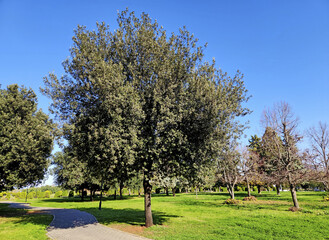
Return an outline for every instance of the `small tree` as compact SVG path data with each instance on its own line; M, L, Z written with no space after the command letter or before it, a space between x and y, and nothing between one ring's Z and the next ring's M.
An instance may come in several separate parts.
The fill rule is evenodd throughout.
M228 192L229 192L231 199L234 199L235 197L234 193L235 185L243 179L242 172L241 160L241 156L236 147L236 143L232 143L228 146L227 146L221 154L218 161L218 171L219 175L218 175L222 183L226 184Z
M299 153L297 147L297 143L301 141L302 138L297 131L298 123L298 118L295 117L289 105L285 102L278 103L271 109L264 111L263 118L263 122L267 128L268 131L270 131L268 135L271 135L270 140L265 146L266 149L271 155L270 161L267 163L271 170L276 176L277 179L283 179L288 182L292 197L294 207L299 208L296 192L296 185L306 180L307 172L303 164L301 155Z
M326 190L328 191L329 189L329 128L327 124L325 123L319 122L318 126L316 127L311 127L307 132L307 136L308 136L311 143L311 151L313 152L309 153L313 156L312 159L312 164L321 177L321 181L324 185Z

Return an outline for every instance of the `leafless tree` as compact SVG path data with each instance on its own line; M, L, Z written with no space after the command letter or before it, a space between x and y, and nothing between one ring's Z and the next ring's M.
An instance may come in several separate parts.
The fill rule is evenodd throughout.
M273 137L271 147L267 149L273 156L271 163L275 172L276 177L280 181L286 181L289 185L294 207L299 208L296 191L296 185L305 180L306 174L306 170L302 162L302 158L297 148L297 143L301 141L302 138L297 131L298 123L298 119L293 113L289 104L285 102L277 104L271 109L264 111L262 120L265 127L269 127L273 130L273 134L277 135L277 137Z
M327 191L328 189L329 191L329 128L327 124L325 123L319 122L317 127L312 127L307 131L307 135L311 143L311 147L312 155L314 156L313 160L314 159L313 163L317 171L319 171L321 176L321 179Z
M222 183L226 184L228 192L229 192L231 199L235 198L234 192L234 188L237 183L241 181L242 177L241 156L241 155L237 149L235 143L233 144L231 143L226 147L220 155L218 160L217 162L218 178Z

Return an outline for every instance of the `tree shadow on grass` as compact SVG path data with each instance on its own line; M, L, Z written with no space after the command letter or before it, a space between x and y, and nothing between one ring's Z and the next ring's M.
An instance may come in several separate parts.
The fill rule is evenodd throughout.
M8 203L0 203L0 217L6 218L10 222L13 224L17 224L24 225L30 224L43 226L45 228L49 225L53 218L54 217L48 214L29 214L29 211L25 210L26 209L10 208Z
M139 225L141 226L145 224L145 215L144 210L127 208L123 209L116 209L103 207L101 211L96 208L78 208L78 210L87 212L95 216L99 223L106 225L116 223L124 223L132 225ZM171 218L176 217L182 217L177 215L171 215L158 211L152 211L154 225L162 225Z

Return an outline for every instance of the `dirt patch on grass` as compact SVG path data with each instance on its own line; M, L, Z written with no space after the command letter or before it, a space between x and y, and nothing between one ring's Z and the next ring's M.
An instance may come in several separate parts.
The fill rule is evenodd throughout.
M291 203L287 201L283 201L267 200L259 200L255 201L247 201L243 203L246 204L250 204L265 205L287 205L291 204Z
M120 224L113 224L109 226L112 228L114 228L122 231L131 233L136 235L140 235L142 236L146 227L144 226L136 225Z

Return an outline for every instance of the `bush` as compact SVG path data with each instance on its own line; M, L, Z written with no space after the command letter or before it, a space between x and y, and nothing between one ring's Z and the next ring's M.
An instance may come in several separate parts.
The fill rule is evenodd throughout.
M257 186L254 186L253 189L253 191L258 191L258 190Z
M62 194L62 197L68 197L69 193L69 191L68 190L64 190Z
M25 199L26 197L26 192L20 192L19 197L21 199Z
M60 191L58 191L55 193L55 197L60 197L64 194L63 193L60 189Z
M242 189L239 185L238 187L237 185L236 190L238 192L242 191Z
M29 192L27 196L28 199L32 199L35 198L36 194L35 192Z
M44 198L45 196L45 192L43 192L39 191L38 193L37 191L37 198Z
M50 198L50 195L53 193L49 190L48 190L44 192L44 198Z
M225 200L224 204L233 205L239 204L242 202L240 200L232 199L229 199Z
M243 198L243 201L257 201L257 198L253 196L249 196L251 197L247 197Z
M3 197L3 193L0 193L0 198Z

